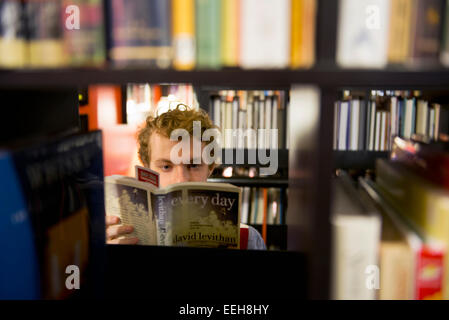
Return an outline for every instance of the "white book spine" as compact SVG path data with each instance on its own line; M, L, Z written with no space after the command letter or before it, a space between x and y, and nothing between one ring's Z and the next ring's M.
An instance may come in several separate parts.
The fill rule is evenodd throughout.
M339 125L338 150L347 150L347 143L346 145L347 138L348 124L348 120L349 104L347 101L343 101L341 102L340 103L340 121Z
M407 99L405 108L406 108L405 114L404 127L404 138L408 139L411 138L413 132L412 131L412 125L413 117L412 119L413 113L413 103L414 103L413 99Z
M350 143L349 150L350 150L354 151L358 149L359 129L360 106L360 101L356 99L357 100L353 100L349 103L351 104L351 108L350 123L351 123L349 132L350 134Z
M267 130L265 134L265 147L267 148L271 148L271 138L270 133L272 118L272 97L268 96L267 96L265 100L265 129Z
M375 149L375 144L376 130L375 132L376 124L376 104L373 100L371 103L371 107L370 128L369 134L370 134L369 146L369 150L372 151L376 150Z
M339 124L339 103L338 101L334 103L334 121L333 140L333 149L336 150L338 149L338 142Z
M220 99L219 97L215 97L213 101L214 123L214 124L221 128L222 127L221 120L221 110L220 103L221 105Z
M279 149L279 143L280 135L283 133L279 132L278 123L278 96L274 96L273 98L272 107L272 122L271 127L272 129L277 131L276 135L274 130L273 132L272 130L271 137L271 147L275 149Z
M390 100L390 131L389 144L388 146L390 150L392 147L393 138L398 135L398 120L397 122L398 114L398 104L397 97L392 96Z
M384 151L386 150L386 146L387 128L387 113L384 111L382 111L381 114L381 123L380 142L380 151Z
M259 122L259 128L257 129L265 129L265 99L259 101L259 119L258 124ZM258 148L260 149L264 149L265 147L265 139L264 130L258 130Z

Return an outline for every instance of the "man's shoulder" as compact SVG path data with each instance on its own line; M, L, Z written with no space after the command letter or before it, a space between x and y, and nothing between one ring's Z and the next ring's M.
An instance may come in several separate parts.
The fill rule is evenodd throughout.
M241 223L239 228L248 228L248 242L247 249L252 250L266 250L266 245L262 237L258 231L253 227L252 226Z

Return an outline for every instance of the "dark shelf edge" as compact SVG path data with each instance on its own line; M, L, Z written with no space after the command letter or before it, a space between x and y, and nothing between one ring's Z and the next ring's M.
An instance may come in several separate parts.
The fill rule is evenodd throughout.
M333 154L334 160L334 169L374 169L375 165L376 159L380 158L385 159L389 157L391 151L365 151L367 150L359 151L350 151L334 150Z
M396 69L375 70L369 69L343 69L336 67L317 67L311 69L303 70L281 69L273 69L265 70L261 69L247 70L238 68L232 69L180 71L171 69L126 68L122 69L108 67L104 68L76 68L50 69L34 69L0 70L0 86L5 88L10 87L45 87L84 86L90 84L124 84L132 82L163 83L191 83L195 85L209 85L250 87L259 86L288 87L293 83L312 84L325 87L360 87L383 88L393 87L398 89L413 87L439 87L443 88L449 86L449 69L443 68L437 69L409 70L400 68Z

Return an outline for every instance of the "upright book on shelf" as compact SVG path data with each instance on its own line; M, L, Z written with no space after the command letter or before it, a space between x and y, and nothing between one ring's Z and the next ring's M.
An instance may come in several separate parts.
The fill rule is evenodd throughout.
M0 2L0 68L21 68L26 65L27 49L26 33L25 12L22 1L18 0L9 0Z
M138 64L168 68L171 64L172 57L171 34L171 1L159 0L137 0L133 1L117 0L109 0L108 12L110 19L110 42L109 55L113 62L120 66L131 64Z

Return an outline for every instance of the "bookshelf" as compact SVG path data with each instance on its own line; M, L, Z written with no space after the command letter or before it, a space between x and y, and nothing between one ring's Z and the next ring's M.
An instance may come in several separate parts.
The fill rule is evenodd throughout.
M137 296L154 286L163 287L167 295L172 293L173 287L192 288L195 297L206 297L209 293L206 287L195 288L198 277L204 278L217 276L209 262L226 261L225 269L238 265L240 269L245 265L255 272L249 277L243 277L245 272L238 273L247 283L255 297L268 298L290 297L291 291L295 292L295 298L326 299L330 296L331 230L329 222L331 206L331 174L334 167L369 168L377 157L386 157L386 152L334 152L332 146L334 110L333 105L341 88L378 89L439 89L446 90L449 85L449 70L437 66L425 69L410 70L392 67L382 70L340 69L335 64L338 1L319 0L317 13L316 66L308 70L243 70L238 68L186 71L134 68L121 69L107 66L103 68L67 68L52 70L0 70L0 86L2 91L17 90L23 92L37 88L42 90L41 97L51 95L62 88L73 88L94 84L159 83L190 83L197 86L214 86L247 89L261 88L284 89L299 84L315 86L319 89L319 107L311 106L302 110L290 110L291 114L306 112L311 117L298 117L297 125L308 127L308 133L297 137L294 130L288 133L295 142L288 152L280 150L281 163L288 163L288 179L241 179L225 180L235 184L261 186L288 186L289 194L286 227L277 232L287 234L286 251L272 252L209 250L190 248L111 246L106 247L107 260L106 278L115 278L118 273L131 275L126 282L112 282L103 287L107 297L118 292L132 292L127 285L132 282ZM236 283L232 273L223 275L217 285L222 287L221 297L229 298L233 293L240 297L247 297L247 291L228 287L230 283ZM189 273L191 277L183 277L179 273L180 260L188 267L183 273ZM268 263L277 266L267 278L267 270L259 266ZM52 111L44 109L41 116L46 119L52 117ZM124 263L125 259L136 263ZM62 109L70 111L70 106Z

